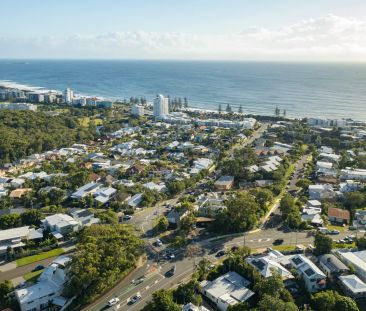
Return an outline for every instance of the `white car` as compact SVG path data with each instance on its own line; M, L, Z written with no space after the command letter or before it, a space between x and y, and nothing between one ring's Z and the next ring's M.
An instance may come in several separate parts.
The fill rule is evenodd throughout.
M162 241L159 239L157 239L155 243L157 247L158 246L159 247L163 245Z
M110 307L115 305L120 302L120 299L118 298L112 298L112 299L108 301L108 306Z

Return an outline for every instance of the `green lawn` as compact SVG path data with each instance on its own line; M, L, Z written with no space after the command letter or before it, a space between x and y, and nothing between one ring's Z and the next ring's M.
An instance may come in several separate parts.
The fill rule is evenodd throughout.
M31 272L28 273L23 276L24 280L30 282L35 283L40 275L44 270L43 268L42 270Z
M278 246L274 246L270 247L278 251L291 251L295 250L296 246L292 245L276 245Z
M57 248L52 250L35 255L24 257L16 260L17 265L18 267L22 266L45 259L63 254L66 251L62 248Z
M332 230L337 230L341 232L345 232L346 227L341 226L329 225L328 224L327 229Z

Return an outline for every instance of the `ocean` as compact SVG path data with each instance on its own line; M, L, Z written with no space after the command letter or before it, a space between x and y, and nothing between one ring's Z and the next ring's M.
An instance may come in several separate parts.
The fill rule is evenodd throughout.
M127 99L132 96L143 97L150 101L159 93L176 97L186 97L191 107L217 110L220 103L224 110L229 103L235 112L241 104L244 112L250 114L273 115L276 107L286 111L288 117L323 117L352 118L358 120L366 120L366 64L300 63L238 62L208 61L155 61L109 60L0 60L0 80L8 80L26 85L43 87L47 89L62 90L69 86L78 94L99 96L112 99Z

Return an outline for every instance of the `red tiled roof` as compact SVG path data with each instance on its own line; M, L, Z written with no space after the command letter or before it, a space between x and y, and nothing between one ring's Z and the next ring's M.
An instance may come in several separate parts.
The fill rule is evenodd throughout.
M328 211L328 217L335 217L337 218L349 220L350 218L350 214L348 210L341 209L337 208L329 208Z

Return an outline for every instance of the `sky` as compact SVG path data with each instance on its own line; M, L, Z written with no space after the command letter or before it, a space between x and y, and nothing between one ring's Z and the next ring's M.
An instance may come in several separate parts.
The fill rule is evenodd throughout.
M366 61L366 0L360 0L116 0L0 0L0 8L2 12L0 20L0 58L47 58L156 59L200 59L298 61Z

